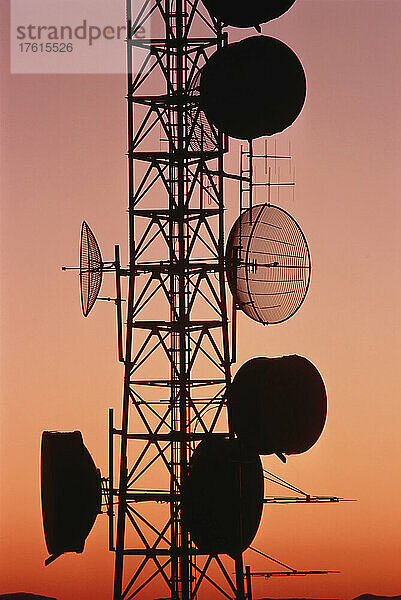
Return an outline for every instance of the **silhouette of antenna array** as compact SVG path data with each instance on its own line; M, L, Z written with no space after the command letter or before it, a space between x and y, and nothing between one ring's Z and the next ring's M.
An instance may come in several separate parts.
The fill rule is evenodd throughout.
M129 232L128 267L121 268L119 246L115 246L114 261L104 262L96 238L85 220L82 225L79 270L82 311L86 318L98 300L104 272L114 273L119 360L125 365L120 425L115 426L113 408L109 412L109 477L102 478L83 442L81 432L44 432L42 439L42 510L49 563L65 552L80 552L102 505L109 518L109 549L115 553L114 600L165 595L171 600L195 600L204 588L220 597L252 600L251 576L322 574L329 571L299 571L257 550L287 570L280 572L251 572L249 565L244 569L243 554L255 537L266 502L291 502L289 497L265 496L264 480L286 486L297 494L293 502L336 502L339 498L310 496L263 469L260 455L275 455L285 462L287 455L303 453L315 444L324 429L327 409L325 385L314 364L299 355L248 360L232 378L231 369L236 360L237 310L263 324L281 323L296 313L307 295L311 266L308 244L298 224L286 210L269 202L272 182L270 161L288 157L269 154L266 141L264 154L254 154L253 139L281 132L292 124L301 111L306 97L306 77L298 57L284 42L261 34L230 44L224 26L257 27L285 13L296 0L252 0L246 4L223 0L146 0L139 9L127 0L127 56ZM225 243L224 224L224 181L228 178L239 182L240 213ZM249 142L249 151L241 150L239 175L224 171L224 157L231 137ZM135 37L137 30L148 31L149 19L158 19L159 38ZM264 159L266 182L254 181L254 160ZM256 187L262 185L267 189L267 202L255 203ZM230 341L226 279L232 294L231 345ZM133 71L135 48L142 49L141 61ZM127 298L122 297L122 280L127 279Z

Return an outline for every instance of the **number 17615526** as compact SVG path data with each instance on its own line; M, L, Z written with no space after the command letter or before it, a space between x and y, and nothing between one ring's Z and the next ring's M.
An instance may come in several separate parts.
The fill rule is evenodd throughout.
M61 53L66 52L73 52L73 43L54 43L56 42L37 43L23 42L19 44L20 52L24 52L26 53L31 52L35 53L52 52L57 52Z

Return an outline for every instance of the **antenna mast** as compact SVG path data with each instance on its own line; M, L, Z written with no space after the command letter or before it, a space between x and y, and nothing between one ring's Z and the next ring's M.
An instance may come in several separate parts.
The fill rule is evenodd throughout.
M239 27L259 26L287 11L296 0L279 0L260 9L260 2L252 2L244 9L227 0L145 0L134 14L133 0L126 0L129 268L121 268L119 247L115 245L113 262L104 262L95 236L86 221L81 226L80 275L82 314L88 315L99 296L104 271L115 272L118 357L125 367L120 425L115 427L113 409L109 413L109 468L108 487L95 466L78 432L64 434L44 432L42 451L42 501L45 533L51 562L65 552L82 550L104 495L109 519L109 549L115 552L114 600L130 600L140 594L166 596L166 600L195 600L205 587L230 600L252 600L251 576L277 576L277 572L256 573L244 568L242 554L251 544L259 526L264 502L290 502L288 497L265 497L261 454L275 454L285 463L285 455L303 453L317 441L324 427L327 407L325 385L316 367L306 359L296 355L273 358L254 358L243 365L231 382L230 365L236 361L236 310L263 324L281 323L296 313L308 293L311 265L306 239L295 220L285 210L270 203L270 186L290 186L294 183L272 182L268 160L290 157L254 152L253 139L276 134L290 126L302 109L306 94L306 80L302 64L290 48L280 41L260 34L229 45L221 23ZM63 497L53 475L60 471L63 486L68 477L70 439L76 440L76 461L84 480L93 478L83 512L77 486L70 500L81 520L66 517L63 501L52 511L52 499ZM239 180L240 214L224 245L224 178ZM223 159L228 149L228 135L249 142L248 152L241 147L240 175L225 173ZM233 296L231 352L229 339L225 275ZM255 182L254 160L264 159L266 183ZM301 496L291 500L298 502L334 501L338 498L313 497L292 486ZM255 204L257 185L267 187L267 204ZM321 574L328 571L298 571L274 560L290 570L279 575ZM123 297L122 277L128 280L127 298ZM138 68L134 69L134 56L140 52Z
M189 103L188 88L210 52L224 46L225 36L215 19L207 19L208 36L202 37L193 33L194 23L199 19L198 1L176 0L156 1L153 7L163 22L163 38L136 41L135 34L149 15L149 1L134 17L131 0L127 0L128 130L129 225L130 247L123 403L121 428L112 430L113 437L120 439L119 487L110 493L118 500L114 600L131 597L156 579L163 579L173 600L189 600L195 597L202 581L209 581L216 589L222 589L206 571L214 558L228 586L238 600L244 600L242 555L235 556L236 582L232 580L219 557L202 556L191 541L182 515L181 502L194 442L219 431L228 435L227 421L223 412L225 388L230 381L230 364L224 268L223 193L223 154L226 148L226 137L215 129L212 143L200 143L194 106ZM133 76L133 51L138 44L148 50L151 62L164 82L165 91L157 97L143 92L150 69ZM166 474L164 490L136 489L153 465ZM169 145L166 150L143 149L152 132L162 129ZM146 510L150 500L167 503L169 509L163 525ZM168 318L143 318L147 305L157 296L167 309L157 308ZM144 259L152 244L158 244L158 253L166 257L165 261ZM156 390L169 392L169 398L157 402L146 392ZM144 375L157 352L160 362L152 370L154 379ZM134 128L134 109L141 124ZM140 586L137 581L145 572L148 576ZM137 235L139 221L144 222L141 235ZM203 316L205 303L212 318ZM155 196L158 203L152 207Z

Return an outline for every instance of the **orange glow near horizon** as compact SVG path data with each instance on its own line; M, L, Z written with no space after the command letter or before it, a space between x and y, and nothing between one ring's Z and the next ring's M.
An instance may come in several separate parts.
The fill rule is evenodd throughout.
M337 495L357 502L324 505L266 506L254 547L298 569L334 569L340 574L294 578L253 579L254 598L341 598L349 600L363 593L393 596L401 593L401 575L399 567L401 519L399 470L401 414L399 406L400 316L398 293L401 285L399 143L397 139L400 122L399 98L400 8L397 0L298 0L289 14L262 27L263 33L282 39L300 56L309 88L305 108L292 127L276 139L285 149L289 139L296 168L296 198L282 204L298 221L308 240L313 267L310 291L300 311L284 324L264 328L240 314L238 357L233 373L250 357L299 354L313 361L324 379L328 396L328 415L325 429L316 446L303 455L289 457L286 466L274 457L263 457L264 467L314 495ZM1 87L2 116L1 297L1 483L0 528L2 533L0 593L23 591L69 600L110 600L115 556L107 550L107 517L99 516L82 555L66 555L45 569L46 551L41 521L39 468L41 431L81 429L85 443L104 475L107 471L107 410L114 406L116 423L120 421L123 368L117 361L114 303L98 302L87 319L81 316L77 275L60 272L61 265L78 265L78 240L81 221L85 218L97 237L105 259L112 260L115 242L121 245L122 262L127 262L127 206L125 77L120 75L10 75L8 39L9 5L3 1L1 11L3 33ZM238 214L238 189L231 181L226 190L226 232ZM256 571L276 570L274 565L248 549L243 560ZM225 170L238 171L238 142L232 142ZM101 295L113 295L114 279L106 274ZM138 595L141 600L150 600L167 593L162 584L153 594ZM231 41L254 32L229 30ZM267 494L282 494L279 488L266 488Z

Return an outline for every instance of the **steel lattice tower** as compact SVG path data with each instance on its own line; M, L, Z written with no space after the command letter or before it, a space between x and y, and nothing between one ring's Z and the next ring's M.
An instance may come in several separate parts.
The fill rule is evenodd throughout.
M159 596L161 583L169 595L157 600L195 600L211 589L229 600L252 600L251 577L298 576L333 572L297 570L250 546L260 524L264 503L339 502L336 496L312 496L263 468L259 455L275 455L285 463L287 455L304 453L316 443L323 430L328 409L324 380L310 360L298 355L253 358L242 365L231 382L231 364L236 362L236 310L240 309L253 320L265 324L282 323L301 307L309 286L311 266L307 240L294 218L282 208L270 203L271 186L293 188L293 181L281 182L279 168L272 181L269 160L290 160L290 155L269 154L267 139L263 154L254 154L252 139L281 132L290 125L301 111L306 95L306 79L300 59L283 42L267 36L255 36L230 45L219 21L200 6L200 0L145 0L134 14L131 0L126 0L129 259L127 268L121 267L119 246L115 246L114 261L104 261L95 236L86 221L82 222L79 269L82 312L86 318L97 300L104 272L115 273L118 356L124 367L121 425L115 428L113 408L109 412L109 477L103 479L83 441L81 432L43 431L41 450L41 490L43 523L49 564L66 552L82 553L86 539L104 502L109 518L109 549L116 553L113 600L154 599L154 583ZM239 214L224 244L224 178L239 181ZM287 570L244 573L242 553L247 547ZM249 141L248 151L241 146L239 175L224 172L223 158L228 149L228 135ZM264 478L301 495L295 498L264 496ZM266 7L266 15L253 15L253 24L276 17L288 8L288 0L279 7ZM231 342L228 330L226 275L233 299ZM266 181L255 183L254 160L264 160ZM268 203L254 204L254 186L264 186ZM128 282L125 307L125 345L123 331L123 281ZM114 480L115 446L119 446L118 482ZM248 27L249 19L234 18L234 26ZM271 68L264 79L258 75L267 62ZM202 0L213 15L213 0Z
M79 267L82 313L87 317L98 297L104 271L115 273L118 356L124 367L121 425L115 428L113 408L109 412L109 478L102 478L79 432L43 431L41 450L41 488L43 521L49 564L66 552L80 553L104 501L109 518L109 550L116 552L113 600L150 599L162 583L168 595L158 600L196 600L209 587L228 600L252 600L251 577L321 575L332 571L295 569L251 546L266 502L339 502L336 496L311 496L264 469L259 456L274 454L285 462L287 455L303 453L314 445L323 431L328 408L324 380L310 360L298 355L253 358L242 365L231 383L231 364L236 361L236 309L262 324L280 323L294 315L303 302L310 282L310 256L305 236L292 215L270 203L271 186L293 187L293 182L272 181L269 159L290 159L290 155L269 154L266 140L264 154L254 154L251 139L280 132L291 124L302 108L306 93L306 80L300 59L281 41L261 35L228 45L220 22L200 8L200 0L146 0L134 15L131 0L127 0L127 88L129 257L127 269L121 267L119 246L115 246L114 261L104 261L95 236L86 221L82 222ZM239 180L240 213L224 245L224 178ZM241 146L239 175L224 172L223 158L228 149L228 135L250 140L248 151ZM287 570L283 571L244 572L242 553L247 547ZM264 496L264 478L301 495L295 498ZM254 182L254 160L264 159L266 182ZM230 348L226 295L226 274L232 297L232 327ZM254 205L253 186L264 186L268 203ZM122 281L128 282L124 349ZM114 482L114 446L119 446L119 481ZM268 78L260 80L259 72L267 61L272 68ZM277 16L274 6L262 17L268 20ZM265 96L272 85L277 93Z
M227 144L225 136L210 126L205 129L199 126L204 117L190 92L199 71L210 53L225 44L226 38L219 23L198 10L198 0L147 0L135 15L131 0L127 0L129 239L129 266L126 273L121 268L116 254L116 276L118 289L121 275L129 276L125 351L120 347L120 357L125 365L121 429L116 429L110 421L110 448L117 437L120 441L119 488L110 480L110 506L118 499L116 546L110 509L110 546L116 552L114 587L114 600L133 597L158 577L164 581L173 600L189 600L195 597L202 583L207 581L228 598L244 599L242 555L235 558L236 579L232 579L219 556L202 556L192 543L181 514L181 491L187 475L190 456L195 443L209 435L228 434L228 426L224 406L226 385L230 383L230 356L224 267L223 192L223 157ZM136 40L135 34L156 14L164 30L162 37ZM156 490L137 487L153 467L158 469L165 488ZM165 502L169 512L164 522L140 510L155 502ZM145 311L158 296L165 309L164 318L144 318ZM211 563L216 563L228 587L229 594L207 572ZM133 51L139 46L147 51L142 66L133 75ZM148 94L151 76L164 88L159 95ZM139 583L150 563L153 569L143 583ZM117 301L119 328L121 334L121 304ZM132 555L137 557L134 567L128 565ZM199 36L199 22L207 35ZM161 143L156 136L161 132L164 137ZM167 392L168 398L159 397Z
M43 431L41 450L41 490L43 523L49 564L66 552L81 553L104 500L109 518L109 549L115 553L114 600L153 599L162 584L167 595L157 600L196 600L207 589L229 600L252 600L251 577L322 575L333 571L295 569L250 546L260 524L264 503L339 502L336 496L312 496L263 468L259 455L274 454L285 463L287 455L304 453L316 443L323 430L327 413L327 393L320 373L308 359L298 355L253 358L242 365L231 382L231 364L236 362L236 311L240 309L253 320L265 324L281 323L294 315L304 301L309 286L311 266L307 240L294 218L284 209L270 203L271 186L293 188L293 181L281 182L279 168L272 181L269 160L290 160L290 155L269 154L267 139L263 154L254 154L253 139L283 131L296 119L306 98L306 79L300 59L283 42L267 36L252 37L230 45L219 21L200 7L200 0L146 0L134 15L132 0L126 0L129 259L127 268L121 267L119 246L115 246L115 260L104 262L95 235L85 220L81 226L79 271L82 313L87 317L98 297L104 272L115 273L118 356L124 367L121 425L115 428L113 408L109 410L109 477L102 477L83 441L82 432ZM238 180L240 214L224 244L224 178ZM287 570L244 573L242 552L249 548ZM224 172L223 158L228 149L228 135L250 142L247 151L241 146L239 175ZM296 498L264 496L264 479L301 495ZM226 276L233 299L231 341L228 330ZM264 160L266 181L254 182L254 160ZM268 203L254 205L254 186L264 186ZM278 16L273 5L251 22ZM114 480L114 446L119 446L118 482ZM258 77L267 62L271 68L265 78ZM248 26L247 20L234 19L240 28ZM288 0L283 0L279 13L288 10ZM124 347L123 302L126 298Z

